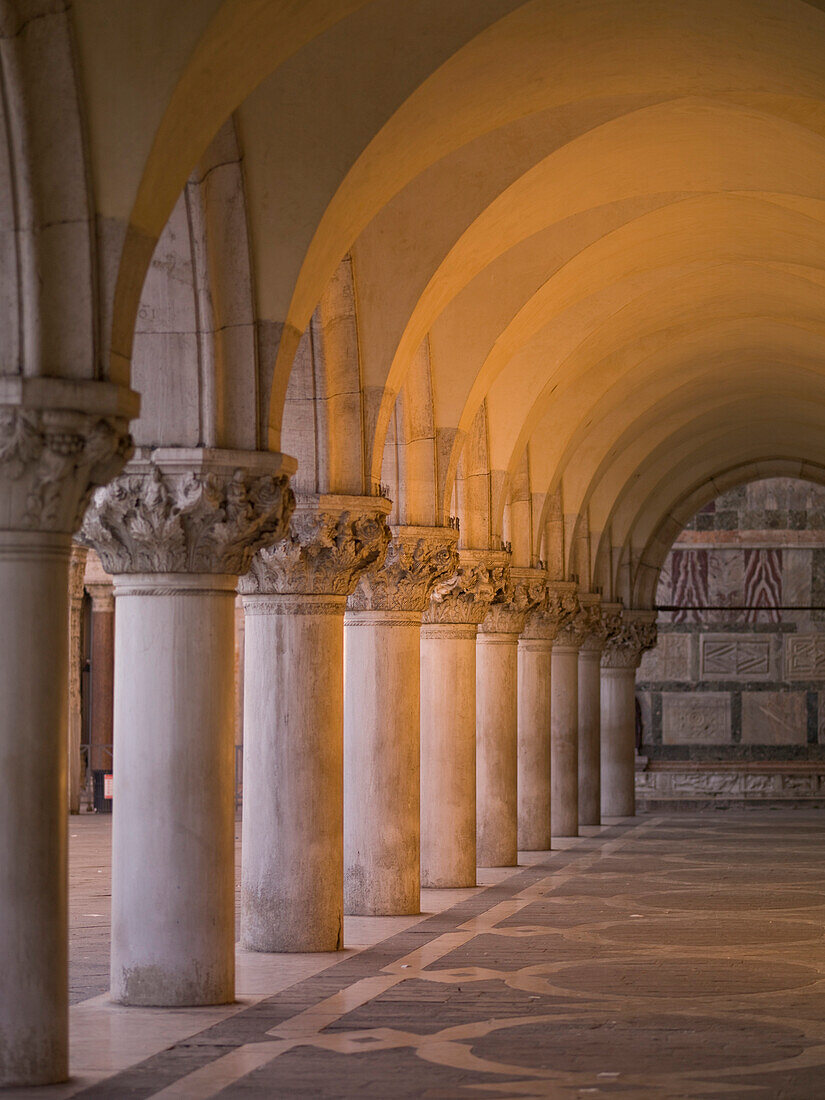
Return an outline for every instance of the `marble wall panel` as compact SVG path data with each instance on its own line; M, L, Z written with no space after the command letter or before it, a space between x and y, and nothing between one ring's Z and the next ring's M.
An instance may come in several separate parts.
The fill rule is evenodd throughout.
M662 694L662 743L673 745L728 744L731 740L731 702L729 693L704 692L700 693L671 693Z
M708 549L708 604L718 606L741 606L744 599L744 551L738 547L724 548ZM741 612L714 611L708 614L706 622L731 622L741 619Z
M782 549L749 548L744 550L744 605L751 609L745 613L745 621L751 623L780 622L780 612L775 608L782 603Z
M660 633L657 645L644 654L636 679L641 682L686 681L692 679L691 652L694 638L691 634Z
M776 676L775 661L772 660L770 635L705 634L700 637L700 665L699 678L706 681L723 680L768 681Z
M785 648L784 656L785 678L789 681L807 681L825 678L825 634L818 633L787 635L784 640Z
M807 743L807 697L805 692L744 692L742 696L742 743L773 745Z
M689 607L700 607L708 605L708 551L704 549L673 550L670 557L671 593L671 604ZM673 622L694 622L700 620L700 613L689 610L675 612Z

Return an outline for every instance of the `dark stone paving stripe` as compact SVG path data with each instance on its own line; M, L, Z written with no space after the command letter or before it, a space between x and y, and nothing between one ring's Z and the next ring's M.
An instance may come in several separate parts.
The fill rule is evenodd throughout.
M637 823L611 826L575 848L551 853L545 861L515 872L501 883L489 887L450 908L423 920L414 926L333 965L327 969L251 1006L160 1053L76 1094L90 1100L143 1100L185 1076L225 1055L228 1051L244 1044L270 1040L269 1030L364 978L378 974L385 967L447 932L454 931L467 921L486 912L554 872L558 872L599 851L609 841L639 827ZM282 1095L318 1095L308 1082L306 1087ZM395 1096L418 1095L401 1090ZM233 1091L241 1091L239 1082L232 1086ZM400 1051L387 1052L397 1058ZM365 1091L364 1096L382 1094ZM313 1072L306 1081L316 1080ZM352 1061L347 1058L347 1074ZM317 1058L320 1052L310 1052Z

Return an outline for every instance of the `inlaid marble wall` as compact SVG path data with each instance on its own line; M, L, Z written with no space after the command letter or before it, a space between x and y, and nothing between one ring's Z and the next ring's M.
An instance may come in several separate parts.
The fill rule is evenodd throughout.
M644 752L652 760L825 760L825 488L792 479L768 479L726 492L695 516L674 545L662 571L656 602L661 606L673 605L679 610L659 613L659 645L645 656L636 681L642 711Z

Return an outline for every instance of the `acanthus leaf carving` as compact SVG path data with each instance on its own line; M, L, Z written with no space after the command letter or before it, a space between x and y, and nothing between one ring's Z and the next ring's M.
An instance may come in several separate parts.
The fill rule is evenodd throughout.
M391 504L381 498L341 498L342 510L334 510L335 498L328 497L317 505L300 502L291 520L288 535L273 546L260 550L253 559L249 572L241 580L239 590L244 594L303 594L348 596L353 592L362 573L370 568L381 568L392 536L385 518Z
M256 550L282 538L295 504L286 474L263 472L259 469L228 468L218 460L210 465L208 460L193 469L177 462L166 467L151 460L143 460L94 494L77 540L95 549L108 573L245 573Z
M538 639L555 642L561 632L578 614L580 607L575 586L563 586L551 583L548 587L544 600L533 612L528 619L524 631L525 638Z
M396 526L391 528L392 536L382 567L361 575L354 593L349 598L347 605L349 611L367 611L388 610L422 612L427 606L432 589L438 583L448 578L455 572L458 561L456 547L458 532L451 528L443 527L431 528Z
M621 628L606 641L601 660L602 668L629 669L638 668L643 652L654 647L657 639L656 623L637 619L632 619L623 622Z
M68 409L37 408L0 405L0 508L14 528L55 532L74 533L79 526L92 491L117 474L132 453L133 447L126 419L115 416L101 416Z
M456 624L477 625L483 620L490 606L497 597L504 592L509 580L509 564L502 553L460 552L458 566L453 574L435 585L430 596L430 602L423 618L424 624Z
M510 581L490 607L479 628L481 633L505 633L520 634L524 629L526 620L546 599L546 576L543 571L517 568L510 571Z

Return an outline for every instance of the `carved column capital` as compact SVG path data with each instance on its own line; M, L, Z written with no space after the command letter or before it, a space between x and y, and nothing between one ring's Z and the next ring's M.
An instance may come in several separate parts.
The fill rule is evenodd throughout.
M423 612L427 606L432 588L455 572L458 560L456 548L459 532L447 527L392 526L390 543L382 567L361 575L354 593L348 598L347 607L348 611L385 611Z
M95 548L106 571L115 574L169 573L245 574L256 550L283 538L295 504L289 484L289 476L295 469L295 461L277 453L214 450L203 448L161 448L141 451L118 478L93 494L78 540Z
M527 619L523 636L527 639L538 639L554 643L559 634L575 616L579 610L577 587L574 582L565 582L549 581L547 585L544 598Z
M5 529L70 534L78 529L91 492L115 476L132 453L132 442L128 430L129 418L137 412L137 395L107 383L71 382L67 380L0 378L0 524Z
M635 669L639 667L643 653L656 645L657 629L655 621L655 613L638 613L630 611L624 613L622 624L619 630L606 641L601 660L601 667L607 669Z
M584 631L580 649L580 652L600 655L608 636L608 628L599 595L591 593L584 593L579 596L584 616Z
M392 503L382 497L372 497L300 494L285 537L273 546L262 549L254 557L249 571L239 582L239 591L246 596L270 594L287 595L325 595L348 596L353 592L363 571L382 566L392 534L386 520Z
M504 592L509 582L509 553L498 551L461 550L459 554L458 567L452 575L437 583L430 596L430 602L422 620L426 624L453 624L478 625L485 617L490 606L496 598Z
M545 570L517 567L511 567L509 584L505 586L500 595L490 607L479 628L480 632L486 634L497 634L501 633L520 634L524 629L526 619L545 601L547 580Z

